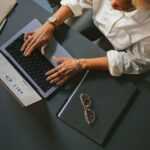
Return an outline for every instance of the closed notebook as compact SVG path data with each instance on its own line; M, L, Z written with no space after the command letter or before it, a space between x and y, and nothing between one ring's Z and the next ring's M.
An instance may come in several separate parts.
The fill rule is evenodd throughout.
M2 23L5 18L9 15L11 11L15 6L17 3L17 1L15 0L0 0L0 25Z
M83 80L77 88L70 97L67 102L63 107L58 114L58 117L66 123L77 130L85 135L99 144L103 144L103 143L113 127L115 126L116 122L120 117L124 109L128 106L127 104L133 99L132 95L136 92L136 88L132 83L114 78L109 75L106 73L94 73L90 72ZM84 111L83 106L80 99L80 94L82 93L86 94L92 97L92 109L95 113L96 119L93 125L88 125L85 119Z

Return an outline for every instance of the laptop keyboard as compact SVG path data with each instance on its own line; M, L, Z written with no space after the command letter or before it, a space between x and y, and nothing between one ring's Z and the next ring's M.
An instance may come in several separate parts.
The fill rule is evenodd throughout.
M23 34L20 36L6 48L7 51L16 61L24 70L36 83L44 92L48 91L52 86L46 79L45 73L51 69L54 68L52 64L47 60L45 56L42 55L39 49L34 50L29 56L23 56L23 52L21 52L21 48L24 42L24 34Z

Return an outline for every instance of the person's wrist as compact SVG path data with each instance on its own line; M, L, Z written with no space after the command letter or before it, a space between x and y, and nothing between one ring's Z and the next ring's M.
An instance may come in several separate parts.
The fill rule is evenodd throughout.
M50 24L47 20L45 24L45 25L48 30L54 31L56 29L56 25L55 27L51 22Z
M47 19L47 21L48 23L52 25L53 25L55 31L59 26L59 19L57 18L60 18L55 16L55 15L52 16Z
M78 63L80 66L82 70L84 70L88 69L87 66L87 60L85 59L78 59Z

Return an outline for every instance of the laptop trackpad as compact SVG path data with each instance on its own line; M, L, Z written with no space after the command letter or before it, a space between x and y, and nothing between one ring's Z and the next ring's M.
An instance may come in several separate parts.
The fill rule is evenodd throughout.
M71 57L71 56L58 42L54 39L56 38L52 38L52 40L51 40L49 45L48 46L46 50L46 54L45 55L46 57L55 67L58 66L58 63L51 57L55 56L59 58L67 57Z

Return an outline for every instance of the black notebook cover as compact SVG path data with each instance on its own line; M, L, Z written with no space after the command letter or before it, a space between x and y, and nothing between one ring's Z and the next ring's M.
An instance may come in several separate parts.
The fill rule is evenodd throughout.
M66 123L72 127L76 129L93 140L97 143L102 145L104 141L119 117L129 102L136 89L136 88L132 83L125 81L116 79L107 74L99 73L94 73L90 72L85 77L82 82L76 89L58 114L58 117L64 121ZM84 111L83 106L80 100L80 93L89 94L92 98L92 107L94 111L96 116L96 120L93 126L89 126L86 122L84 116Z

